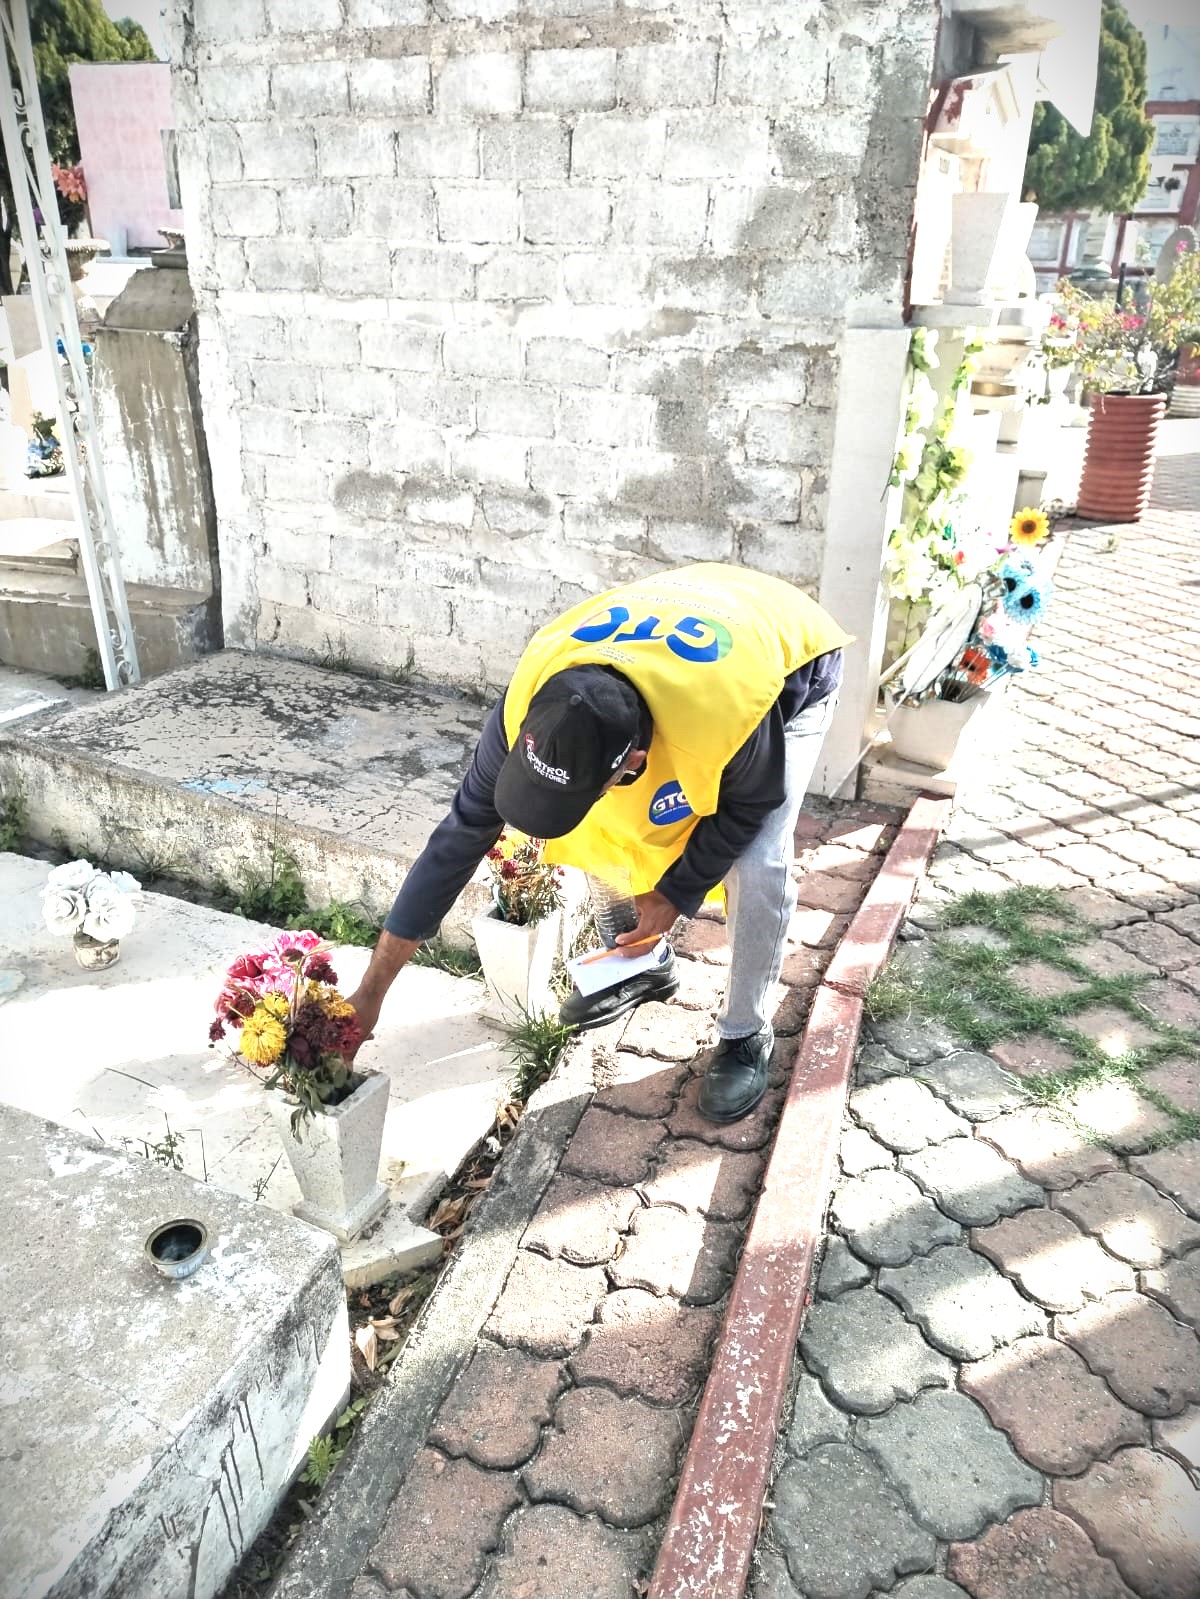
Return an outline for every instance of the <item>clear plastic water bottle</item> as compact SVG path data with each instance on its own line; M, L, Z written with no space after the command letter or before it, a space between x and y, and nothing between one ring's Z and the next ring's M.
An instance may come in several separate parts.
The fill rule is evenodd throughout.
M603 876L588 873L588 881L594 918L600 938L607 949L616 948L617 935L635 930L639 919L628 869L620 867L606 868Z

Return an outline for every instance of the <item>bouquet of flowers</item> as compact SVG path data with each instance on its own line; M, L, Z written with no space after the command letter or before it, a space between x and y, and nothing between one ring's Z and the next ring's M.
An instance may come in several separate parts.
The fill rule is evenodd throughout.
M304 1121L346 1098L359 1083L352 1070L353 1058L364 1037L354 1010L337 989L337 976L328 959L328 948L313 931L284 932L263 951L239 956L230 966L216 1004L216 1019L210 1027L210 1044L218 1043L231 1029L239 1035L234 1053L258 1075L268 1090L279 1086L299 1102L291 1117L292 1132L300 1139Z
M1113 299L1094 300L1079 286L1063 281L1058 290L1061 317L1076 331L1071 353L1091 391L1149 395L1168 391L1172 386L1178 353L1200 323L1200 251L1183 248L1169 277L1153 280L1139 290L1132 305L1118 305Z
M492 894L501 920L520 926L527 926L543 920L562 905L562 868L545 863L542 857L543 842L507 828L486 856L492 877Z
M125 871L104 872L82 858L55 868L50 872L42 894L44 924L57 936L80 935L99 944L116 943L131 931L135 918L132 896L140 891L140 883Z

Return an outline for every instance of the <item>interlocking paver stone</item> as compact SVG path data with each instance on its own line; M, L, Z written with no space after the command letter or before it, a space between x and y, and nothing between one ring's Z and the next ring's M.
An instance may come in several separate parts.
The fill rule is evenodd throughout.
M898 1585L893 1591L893 1599L965 1599L965 1590L944 1578L930 1574L924 1574L910 1579Z
M655 1154L667 1131L663 1122L613 1114L593 1106L586 1111L569 1143L560 1165L560 1171L567 1175L593 1179L620 1186L631 1186L642 1181L648 1175Z
M907 1076L896 1076L859 1089L850 1095L849 1106L851 1112L881 1143L898 1152L912 1152L925 1148L928 1144L968 1132L969 1124L955 1114L923 1084Z
M686 1210L698 1211L719 1220L741 1220L748 1215L757 1196L765 1162L763 1155L756 1151L733 1151L697 1141L678 1138L666 1144L654 1174L640 1184L642 1191L652 1205L674 1205Z
M856 1430L858 1441L877 1457L920 1521L944 1540L976 1536L989 1521L1002 1520L1020 1507L1040 1503L1043 1480L1013 1450L1004 1434L994 1427L981 1407L966 1396L955 1391L936 1390L923 1393L911 1402L897 1405L886 1415L862 1420Z
M826 1390L839 1404L852 1411L871 1414L886 1411L897 1398L911 1399L923 1388L947 1384L952 1378L951 1363L931 1348L892 1301L870 1286L846 1292L834 1301L817 1301L811 1309L800 1343L808 1365L819 1374Z
M1116 1058L1155 1042L1158 1036L1155 1030L1114 1005L1099 1005L1077 1012L1068 1019L1070 1027L1090 1040L1103 1054Z
M1005 1111L1014 1110L1027 1103L1027 1096L1017 1080L1001 1069L990 1056L972 1051L959 1051L918 1068L915 1074L945 1100L956 1112L974 1122L984 1122Z
M866 1043L859 1050L856 1066L856 1083L863 1084L873 1082L909 1071L911 1064L879 1043Z
M1031 1107L999 1116L979 1128L978 1136L994 1145L1032 1180L1051 1190L1067 1189L1088 1178L1117 1168L1119 1162L1112 1153L1091 1142L1066 1120L1049 1110Z
M773 1533L783 1549L792 1578L808 1599L865 1599L873 1588L891 1589L897 1577L932 1565L936 1547L931 1535L917 1524L898 1493L884 1480L873 1460L844 1443L820 1445L807 1459L787 1462L774 1485Z
M983 1405L995 1425L1005 1430L1019 1454L1035 1468L1053 1475L1080 1473L1096 1458L1109 1456L1119 1446L1144 1443L1147 1424L1142 1416L1116 1401L1102 1378L1093 1375L1077 1353L1050 1338L1039 1336L1020 1340L986 1359L964 1367L960 1376L961 1389Z
M870 1025L873 1039L909 1063L924 1064L959 1047L959 1043L945 1026L937 1022L898 1019L874 1022Z
M1024 993L1037 998L1052 998L1081 992L1086 985L1078 978L1047 961L1038 959L1016 963L1008 970L1007 977Z
M817 1377L803 1370L799 1377L790 1421L787 1426L785 1436L786 1447L795 1455L804 1455L821 1443L848 1441L851 1418L828 1399Z
M1143 1273L1142 1284L1144 1291L1164 1304L1178 1320L1185 1322L1200 1333L1200 1249L1181 1258L1167 1262L1162 1269Z
M1157 1024L1165 1026L1193 1029L1200 1023L1200 998L1191 987L1178 979L1170 980L1163 979L1142 985L1137 992L1137 1002ZM1178 976L1183 977L1190 968L1186 968Z
M608 1268L612 1283L619 1288L643 1288L657 1294L671 1294L697 1304L712 1304L722 1297L732 1281L736 1253L741 1241L741 1228L735 1224L717 1222L671 1208L657 1206L637 1212L631 1235L626 1239L623 1254Z
M1116 1396L1147 1416L1163 1418L1180 1413L1186 1405L1200 1401L1200 1345L1194 1333L1179 1324L1162 1305L1138 1293L1123 1291L1057 1319L1056 1332L1080 1353L1091 1369L1106 1379Z
M1200 1591L1200 1494L1176 1461L1143 1447L1120 1451L1111 1461L1093 1465L1081 1479L1055 1483L1054 1505L1072 1514L1085 1528L1102 1554L1108 1556L1141 1599L1194 1599Z
M698 1099L702 1078L694 1075L689 1078L669 1123L670 1132L674 1138L690 1138L734 1150L756 1149L764 1147L773 1135L783 1097L782 1092L768 1092L755 1110L739 1121L721 1126L714 1124L703 1117L698 1109Z
M947 1245L901 1268L884 1268L879 1275L879 1288L898 1301L910 1319L917 1321L932 1345L957 1359L974 1360L990 1354L994 1348L1027 1334L1045 1332L1046 1314L1028 1302L990 1263L963 1245Z
M851 1126L844 1129L839 1144L839 1162L844 1172L849 1176L855 1176L869 1170L895 1166L895 1155L863 1129Z
M1070 1048L1045 1035L1035 1033L1013 1038L1002 1039L993 1044L990 1052L1003 1068L1020 1077L1070 1070L1078 1063Z
M1153 915L1188 903L1190 896L1188 889L1178 887L1161 876L1149 871L1134 870L1109 880L1107 887L1114 894L1140 909Z
M1200 945L1200 900L1182 908L1165 913L1160 919L1160 921ZM1193 952L1193 959L1197 958Z
M1109 938L1105 936L1088 941L1072 950L1073 957L1082 963L1095 979L1122 976L1133 976L1148 979L1153 977L1157 969Z
M475 1599L563 1599L580 1591L575 1573L586 1574L587 1599L627 1599L650 1560L644 1534L613 1529L592 1518L583 1518L560 1505L540 1504L521 1509L505 1523L503 1545Z
M1111 893L1091 888L1073 888L1064 891L1063 899L1081 920L1097 928L1106 928L1127 925L1146 919L1147 912L1118 898Z
M1185 987L1194 994L1200 994L1200 962L1177 971L1174 975L1174 980Z
M832 1197L831 1214L836 1225L845 1233L853 1250L861 1258L873 1264L898 1266L940 1244L955 1242L961 1235L961 1229L929 1200L909 1177L891 1170L871 1170L842 1184Z
M630 1115L656 1119L668 1116L673 1109L681 1086L689 1074L686 1063L668 1065L658 1060L621 1050L617 1052L617 1070L613 1081L596 1095L593 1104L598 1107Z
M1014 1279L1028 1296L1051 1311L1079 1310L1088 1299L1099 1299L1116 1290L1135 1287L1132 1267L1116 1260L1060 1210L1034 1209L972 1233L972 1244L1008 1276Z
M570 1360L570 1370L578 1383L599 1382L624 1395L638 1395L658 1405L679 1405L690 1399L700 1386L707 1368L709 1351L720 1322L718 1311L686 1306L669 1297L660 1297L642 1289L624 1289L609 1294L600 1304L600 1323L588 1329L583 1345Z
M484 1341L478 1344L468 1367L452 1387L431 1431L430 1440L451 1456L467 1456L480 1466L492 1469L513 1468L530 1457L538 1446L541 1426L550 1420L563 1378L560 1364L537 1359L520 1350L506 1348Z
M797 1594L782 1554L760 1546L755 1550L752 1580L750 1590L751 1599L797 1599Z
M843 1239L835 1235L827 1241L818 1282L818 1291L824 1298L832 1298L849 1288L859 1286L870 1280L870 1268L853 1254Z
M964 1225L981 1226L1044 1201L1043 1191L1025 1177L990 1145L973 1138L956 1138L900 1158L900 1168L917 1182L919 1187L935 1200L941 1210Z
M1137 1153L1149 1147L1156 1141L1173 1130L1173 1119L1139 1092L1131 1083L1121 1079L1088 1083L1063 1101L1061 1107L1118 1153Z
M1144 1079L1148 1086L1165 1097L1178 1109L1193 1115L1200 1115L1200 1060L1193 1057L1180 1056L1172 1057L1146 1073Z
M1178 926L1178 917L1187 913L1178 910L1159 919L1141 922L1111 931L1108 937L1157 970L1168 972L1187 966L1197 959L1197 944L1168 923L1175 922Z
M1002 1526L993 1526L975 1543L958 1543L949 1550L947 1572L976 1599L1136 1599L1113 1564L1097 1552L1082 1529L1068 1517L1044 1506L1020 1511Z
M523 1248L554 1258L561 1258L582 1266L598 1265L613 1259L617 1252L621 1235L629 1225L641 1201L632 1190L611 1188L599 1183L568 1177L555 1176L522 1239Z
M486 1325L485 1332L502 1344L522 1347L545 1358L567 1355L576 1347L608 1286L603 1267L578 1267L521 1250L517 1256L502 1293Z
M552 1430L547 1436L538 1455L522 1472L522 1480L533 1499L561 1502L584 1514L595 1513L614 1525L633 1527L647 1524L670 1503L677 1460L689 1430L679 1410L648 1406L636 1398L622 1397L597 1386L567 1391L559 1401Z
M390 1588L409 1589L427 1599L467 1599L483 1573L487 1551L497 1547L504 1518L522 1499L514 1475L481 1470L466 1459L450 1460L434 1450L423 1448L418 1454L392 1506L368 1563Z
M1152 1436L1155 1447L1167 1452L1187 1470L1196 1486L1200 1489L1200 1406L1192 1406L1177 1416L1154 1421L1152 1425Z
M1148 1155L1131 1159L1129 1165L1132 1172L1150 1182L1162 1193L1172 1199L1191 1216L1200 1220L1200 1140L1192 1139Z
M641 1054L650 1054L668 1061L690 1061L697 1051L707 1040L711 1032L711 1023L706 1013L663 1002L651 1001L637 1008L623 1035L622 1048Z
M1200 1245L1200 1224L1190 1219L1150 1184L1125 1172L1105 1173L1054 1198L1054 1206L1070 1215L1082 1229L1096 1236L1110 1252L1134 1265L1145 1268L1157 1267L1165 1257Z

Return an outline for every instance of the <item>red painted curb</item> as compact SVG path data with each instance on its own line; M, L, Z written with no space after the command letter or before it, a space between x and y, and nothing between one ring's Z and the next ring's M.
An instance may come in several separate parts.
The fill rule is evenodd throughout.
M843 1112L861 1024L865 986L881 968L952 809L952 800L921 796L915 801L875 881L847 931L818 990L800 1043L761 1192L748 1233L647 1599L741 1599L745 1589L774 1456L779 1418L832 1185Z

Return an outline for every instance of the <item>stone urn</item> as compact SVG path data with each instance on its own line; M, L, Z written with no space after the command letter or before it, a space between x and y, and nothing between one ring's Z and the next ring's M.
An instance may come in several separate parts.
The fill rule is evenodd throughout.
M557 1012L558 1004L550 979L560 940L561 912L557 910L543 920L523 926L502 920L495 909L473 919L472 928L486 983L485 1017L511 1026L525 1016Z
M1111 522L1133 522L1139 520L1148 506L1154 471L1157 440L1166 405L1165 394L1137 395L1108 393L1090 396L1086 451L1078 499L1078 512L1083 516Z
M117 963L120 955L120 940L101 941L93 938L79 929L73 936L73 951L78 965L86 971L103 971Z
M67 239L64 244L71 283L80 283L88 266L98 253L108 250L109 246L106 240L94 238Z
M292 1120L299 1103L291 1094L275 1089L267 1092L267 1101L277 1131L304 1199L292 1213L329 1233L343 1243L352 1242L385 1211L390 1193L378 1180L381 1146L389 1099L390 1079L380 1072L360 1075L351 1095L321 1113L301 1119L293 1131Z

